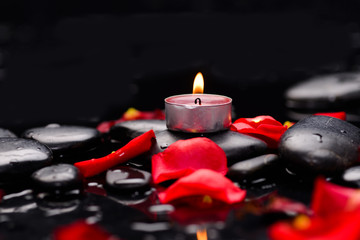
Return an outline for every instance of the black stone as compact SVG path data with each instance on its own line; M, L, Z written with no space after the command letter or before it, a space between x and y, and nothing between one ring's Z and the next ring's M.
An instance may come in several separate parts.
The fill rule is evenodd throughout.
M19 180L20 177L27 177L35 171L50 164L51 164L53 158L51 150L46 146L37 141L28 139L16 138L0 138L0 180L6 182L15 180Z
M264 154L267 150L267 145L262 141L258 139L242 134L232 131L223 131L215 133L199 133L195 134L191 133L174 132L174 131L165 130L160 132L156 134L156 138L157 144L153 150L153 154L155 153L164 151L169 145L179 140L184 139L188 139L196 137L207 137L213 141L223 149L227 157L228 165L231 165L242 160L257 156Z
M356 188L360 188L360 166L355 166L348 169L347 169L341 174L330 180L333 182L340 185L348 187Z
M17 137L16 134L15 134L9 130L8 129L0 128L0 138L15 138Z
M111 139L119 141L125 144L134 138L152 129L153 129L155 133L162 131L167 129L166 125L165 120L133 120L131 121L127 121L115 124L110 130L110 135Z
M305 173L309 172L316 173L333 173L342 171L358 162L358 149L360 142L360 129L353 125L345 121L335 118L324 116L310 116L300 121L286 131L280 140L279 149L279 153L282 159L292 172L299 173Z
M34 188L39 192L62 193L71 190L77 189L82 190L82 177L78 169L74 165L66 164L57 164L55 165L49 166L38 170L32 174L32 179L34 184Z
M360 101L360 73L344 73L340 73L318 76L312 78L298 84L288 89L285 94L287 107L298 109L342 109L352 107L358 108L358 104Z
M278 155L274 154L266 154L239 162L231 166L227 174L228 177L233 180L242 180L248 178L253 178L256 176L265 176L270 175L276 173L276 166L279 166L280 161Z
M34 128L26 130L23 134L23 138L34 139L48 146L53 152L55 156L61 155L74 154L80 152L88 151L93 149L100 145L102 137L99 131L94 128L81 126L72 126L52 124L42 127Z
M124 166L121 166L116 168L108 170L106 174L106 187L111 191L115 192L119 194L132 192L137 191L148 190L150 187L151 174L148 172Z

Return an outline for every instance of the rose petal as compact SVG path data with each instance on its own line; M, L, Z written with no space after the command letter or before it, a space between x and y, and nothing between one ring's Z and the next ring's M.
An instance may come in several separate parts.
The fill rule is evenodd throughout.
M360 209L360 190L341 186L328 182L323 178L318 178L315 182L312 201L311 207L315 214L319 216L326 217L333 214L338 212L351 211L355 209Z
M253 118L241 118L237 120L230 126L230 130L255 137L266 142L269 148L277 148L279 142L282 135L288 128L280 123L270 116L260 116Z
M200 169L189 175L181 178L172 185L165 191L159 194L159 198L162 203L168 203L185 197L194 196L208 196L207 200L211 201L213 199L224 202L230 204L241 202L245 197L246 191L239 188L232 182L221 174L212 170L206 169Z
M133 139L124 146L116 151L110 154L100 158L92 159L79 162L73 164L80 170L81 174L85 177L91 177L96 175L114 166L125 162L129 160L150 150L152 145L155 134L152 129Z
M112 236L97 225L91 224L89 224L82 220L80 220L71 224L59 227L54 231L54 240L108 240L112 239L114 240L119 239Z
M316 113L313 115L320 115L332 117L340 119L345 121L346 119L346 113L342 111L343 112L334 112L320 113Z
M152 160L152 174L154 183L159 183L167 180L180 178L202 168L211 169L225 175L227 171L227 161L225 153L216 143L209 139L204 137L198 137L185 140L179 140L169 146L164 152L153 155Z

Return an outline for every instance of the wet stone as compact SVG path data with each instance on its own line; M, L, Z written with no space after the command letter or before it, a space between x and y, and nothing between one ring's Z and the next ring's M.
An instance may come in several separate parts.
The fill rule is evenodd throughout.
M62 193L71 190L78 189L82 189L82 177L79 171L75 166L68 164L57 164L55 165L49 166L38 170L32 174L32 179L34 184L34 188L39 192L43 192Z
M345 170L341 175L334 178L330 181L337 184L348 187L356 188L360 188L360 166L355 166Z
M298 84L288 89L285 94L287 107L297 109L331 109L338 108L342 109L352 107L358 108L358 104L360 100L360 73L337 73L335 74L323 75L312 78Z
M356 164L358 160L358 147L360 143L360 129L353 125L345 121L335 118L324 116L310 116L300 121L286 131L280 140L279 151L280 156L290 171L300 174L303 173L334 173L342 171Z
M165 120L134 120L132 121L127 121L115 124L111 129L110 132L111 139L113 139L121 142L125 144L134 138L152 129L156 133L167 129L166 125Z
M15 138L17 137L14 133L7 129L1 128L0 129L0 138Z
M126 193L125 194L136 191L145 191L150 189L151 174L148 172L132 168L130 167L122 166L114 169L108 170L106 174L106 185L107 189L118 194Z
M266 154L239 162L231 166L227 174L228 177L233 180L237 180L237 181L251 178L255 178L257 176L264 176L271 175L275 174L279 165L280 160L277 154Z
M30 176L33 172L43 167L50 165L52 161L53 156L51 150L46 146L36 141L27 139L15 138L0 138L0 181L5 182L16 180L20 180L22 177L26 177Z
M223 149L227 157L228 165L231 165L245 159L251 158L257 156L264 154L267 150L267 145L262 141L258 139L242 134L232 131L223 131L215 133L197 133L197 134L177 132L166 130L160 132L156 134L157 145L152 149L153 153L163 152L168 146L177 141L183 139L187 139L197 137L207 137L213 141Z
M26 130L23 134L23 138L34 139L48 146L53 152L55 156L61 155L72 154L87 151L97 147L101 142L101 134L95 128L80 126L71 126L54 124L50 124L44 127L33 128Z

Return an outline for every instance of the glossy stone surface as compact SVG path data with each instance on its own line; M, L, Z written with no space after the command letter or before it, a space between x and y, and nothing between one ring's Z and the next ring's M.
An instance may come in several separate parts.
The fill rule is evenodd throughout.
M277 171L271 171L277 166L278 166L280 161L278 155L274 154L265 154L267 155L262 155L257 157L245 160L237 163L231 166L228 171L227 175L230 179L235 180L242 180L246 178L252 178L255 176L265 176L270 175Z
M34 140L25 139L19 138L0 138L0 181L8 181L20 177L25 176L29 176L33 172L41 168L51 164L53 158L51 150L46 146Z
M332 182L345 186L355 188L360 188L360 166L355 166L345 170L340 176L336 176L336 177L332 179Z
M17 137L16 134L15 134L9 130L8 129L0 128L0 138L15 138Z
M134 120L132 121L127 121L115 124L111 129L110 132L111 139L117 140L121 142L126 143L136 137L152 129L153 129L155 133L162 131L167 129L166 125L165 120Z
M177 132L166 130L167 131L162 131L156 134L157 145L153 151L156 152L161 152L165 150L169 145L181 139L187 139L197 137L207 137L213 141L223 149L227 157L228 165L231 165L242 160L261 155L265 153L267 149L267 145L262 141L252 137L246 135L231 131L223 131L215 133L194 134Z
M78 169L74 166L70 164L54 164L56 165L49 166L38 170L32 174L32 179L34 184L34 188L38 191L51 192L61 192L70 190L75 189L82 189L82 178Z
M72 126L53 124L42 127L34 128L26 130L23 134L23 138L34 139L46 145L56 154L67 154L76 152L81 151L86 151L91 149L97 146L101 143L101 137L99 132L94 128L87 127L81 126Z
M144 190L149 189L150 186L151 174L148 172L125 166L123 168L122 166L114 169L107 170L105 181L106 179L106 185L108 189L114 191L119 194L123 193L127 193L133 191Z
M314 109L328 109L341 107L344 108L348 108L351 103L356 107L356 105L360 100L360 73L348 73L340 73L318 76L310 79L304 82L302 82L288 89L285 94L287 107L291 108Z
M342 171L358 162L358 147L360 143L360 129L350 123L334 118L323 116L310 116L300 121L285 132L281 139L279 147L279 153L284 162L292 172L332 173Z

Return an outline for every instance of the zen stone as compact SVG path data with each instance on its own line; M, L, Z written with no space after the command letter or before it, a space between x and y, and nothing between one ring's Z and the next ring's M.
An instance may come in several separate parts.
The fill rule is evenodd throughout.
M227 175L230 179L235 180L241 180L247 178L252 178L255 176L265 175L269 175L277 171L273 171L271 170L276 170L275 167L279 165L279 160L280 162L278 155L274 154L265 154L267 155L263 155L253 158L242 161L235 164L230 167L228 172Z
M213 141L223 149L227 157L228 165L231 165L242 160L250 158L261 155L265 153L267 149L267 145L262 141L258 139L242 134L232 131L227 130L215 133L202 133L204 134L197 133L197 134L177 132L167 130L157 133L156 136L157 146L153 149L153 153L160 152L164 151L169 145L177 141L177 140L186 139L197 137L207 137Z
M15 138L17 137L14 133L7 129L1 128L0 129L0 138Z
M296 173L304 172L323 173L333 173L342 171L358 162L358 148L360 144L360 129L353 125L345 121L335 118L324 116L310 116L303 119L294 125L285 132L280 141L279 150L279 154L290 170Z
M51 150L46 146L37 141L33 140L18 138L0 138L0 179L3 181L7 181L24 176L28 176L35 171L50 164L51 164L53 158Z
M129 167L122 166L115 169L108 170L106 174L106 185L110 191L112 190L119 194L124 193L132 192L133 191L148 190L150 187L151 174L148 172L136 169Z
M82 189L82 177L78 169L74 165L68 164L58 164L50 166L38 170L32 174L32 179L34 184L34 188L38 191L59 193L71 190L78 189Z
M136 137L152 129L156 133L167 129L166 124L164 120L133 120L131 121L127 121L115 124L111 129L110 132L111 139L117 140L121 142L126 143Z
M356 188L360 188L360 166L355 166L345 170L340 176L336 177L333 179L331 181L337 184L338 184L349 187Z
M299 109L327 109L340 108L344 109L346 107L348 108L351 104L357 108L360 98L360 73L338 73L336 74L332 74L314 77L304 82L302 82L288 89L285 94L287 107Z
M33 128L28 130L23 133L23 138L34 139L46 145L56 154L69 154L86 151L90 150L98 146L101 142L101 137L100 133L94 128L79 126L63 126L56 124L51 124L44 127Z

